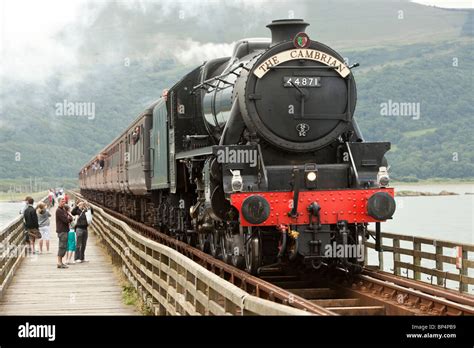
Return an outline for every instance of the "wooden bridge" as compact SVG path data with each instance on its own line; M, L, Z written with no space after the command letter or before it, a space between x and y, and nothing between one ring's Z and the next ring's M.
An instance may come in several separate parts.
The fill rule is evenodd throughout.
M94 206L94 221L89 230L89 238L86 250L86 258L89 262L70 265L68 269L58 269L56 265L58 240L55 231L55 209L51 218L51 253L30 255L24 240L23 222L19 217L0 232L0 315L142 315L132 306L128 306L123 303L119 276L113 271L112 262L120 261L123 273L139 292L149 309L155 314L189 314L234 314L307 315L307 312L287 306L258 298L249 294L209 271L173 249L149 240L135 232L124 223L107 214L99 206Z
M90 232L86 250L86 258L89 262L69 265L69 269L60 269L56 268L58 240L55 231L55 208L51 218L51 246L50 253L45 253L46 248L44 244L43 254L32 254L27 251L26 245L18 244L23 238L23 225L21 220L17 220L5 230L10 232L7 236L1 235L18 247L3 252L18 253L19 257L6 260L2 257L3 263L1 276L3 281L2 292L2 297L0 301L0 315L134 315L139 314L133 306L126 306L122 300L122 290L119 284L119 278L111 266L109 258L98 244L96 235ZM39 251L38 241L35 246ZM7 290L4 286L9 283Z
M374 273L368 269L358 282L348 286L337 283L322 285L289 276L271 276L256 278L183 243L175 240L149 227L94 205L94 220L90 228L86 257L91 262L70 265L68 269L56 269L57 240L54 223L54 211L51 220L51 253L35 255L27 254L22 220L18 218L0 232L0 315L141 315L135 307L122 303L122 284L125 278L136 290L149 312L156 315L323 315L374 313L379 314L404 314L455 315L474 314L474 296L467 294L474 283L472 275L474 246L384 233L382 246L385 251L379 253L379 268L383 270L384 253L391 253L394 266L392 275L386 272ZM427 274L436 279L435 285L421 282L420 274ZM458 291L446 289L446 280L458 281ZM459 252L459 258L444 253L453 247ZM435 263L431 269L423 263L425 259ZM376 246L367 242L366 251ZM407 282L408 270L412 271L411 280ZM432 252L427 250L424 244L432 246ZM403 269L407 269L406 277L401 277ZM404 256L413 257L409 263Z

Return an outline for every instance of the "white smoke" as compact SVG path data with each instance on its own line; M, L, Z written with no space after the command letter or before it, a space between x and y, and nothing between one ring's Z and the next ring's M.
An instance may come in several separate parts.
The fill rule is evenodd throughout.
M6 82L10 80L21 82L43 82L52 77L56 77L61 85L72 85L84 79L88 72L101 65L122 66L125 59L156 64L163 60L175 60L179 65L199 64L206 60L232 54L233 40L254 35L257 30L265 30L261 22L279 7L284 15L292 6L290 1L273 3L269 0L228 0L224 1L178 0L135 0L107 1L81 0L1 0L0 50L1 54L0 76ZM225 19L234 14L243 18L240 26L229 26ZM223 40L223 33L228 35Z
M232 54L234 43L222 43L218 44L214 43L202 43L195 41L191 40L187 40L182 46L173 53L174 57L182 64L186 65L209 60L215 58L229 56Z

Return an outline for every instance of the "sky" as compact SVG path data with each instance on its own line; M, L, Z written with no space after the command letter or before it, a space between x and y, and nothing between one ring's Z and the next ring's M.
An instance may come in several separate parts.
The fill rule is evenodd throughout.
M474 1L472 0L415 0L411 1L413 2L425 5L434 6L445 8L474 8Z
M107 1L93 0L0 0L0 76L13 76L17 79L29 79L44 80L61 67L74 66L77 62L77 51L80 47L81 37L75 37L80 31L68 31L68 28L85 28L94 20ZM418 3L454 8L473 8L474 0L414 0ZM211 47L203 46L207 43L188 42L187 55L183 54L179 57L184 60L196 60L191 52L212 52L213 48L217 50L231 50L230 43L227 47ZM124 6L143 7L144 0L133 1L135 2L120 0ZM238 0L249 6L264 6L261 2L253 0ZM67 40L58 40L58 35L63 35L67 32ZM198 6L199 0L189 0L189 3ZM158 0L167 2L174 0Z
M40 1L28 0L1 0L0 48L2 63L3 74L9 74L12 70L19 79L25 78L29 74L35 75L48 76L57 64L74 64L74 50L61 44L55 36L68 25L78 20L77 13L79 9L85 5L85 1L77 0L44 0Z

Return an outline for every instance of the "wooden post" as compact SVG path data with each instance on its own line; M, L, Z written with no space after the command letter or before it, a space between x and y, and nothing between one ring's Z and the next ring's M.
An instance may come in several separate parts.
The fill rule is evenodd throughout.
M463 282L462 279L463 276L468 276L468 268L465 262L464 263L465 258L467 261L468 257L468 251L463 248L462 251L461 256L462 254L462 259L461 261L462 263L460 271L459 291L462 292L468 292L468 284Z
M443 272L444 267L442 259L443 253L443 247L436 244L435 243L436 249L436 254L435 252L436 262L436 268L439 272L439 273ZM437 285L442 286L443 286L445 281L446 281L443 277L437 276Z
M384 268L383 251L379 251L378 253L379 269L381 271L385 270L384 269Z
M414 240L413 243L414 257L413 255L414 267L414 279L417 280L421 280L421 271L420 273L417 269L416 271L416 266L421 266L421 257L416 255L416 251L421 251L421 243Z
M366 243L367 243L367 240L364 244L364 266L367 266L368 264L368 247Z
M375 227L376 225L376 232L375 249L378 253L379 265L379 270L382 271L384 270L383 255L383 240L381 234L381 224L380 222L376 222Z
M400 240L398 239L393 239L393 257L394 273L395 275L400 276L401 274L401 270L399 265L397 265L400 261L400 254L398 250L399 250L400 246Z

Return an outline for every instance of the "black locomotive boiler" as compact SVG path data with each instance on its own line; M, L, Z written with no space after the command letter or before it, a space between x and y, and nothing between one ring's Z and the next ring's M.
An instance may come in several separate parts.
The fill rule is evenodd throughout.
M395 210L394 192L389 183L385 154L390 148L389 142L365 142L353 116L356 104L356 86L351 69L337 52L322 43L310 39L305 30L308 24L302 20L274 20L269 26L272 39L243 39L236 43L232 56L207 61L186 75L147 109L99 155L90 160L80 171L80 188L84 196L135 219L148 224L249 272L256 273L286 265L316 269L334 267L356 270L362 262L361 247L368 236L368 222L375 222L379 232L381 222L392 217Z

